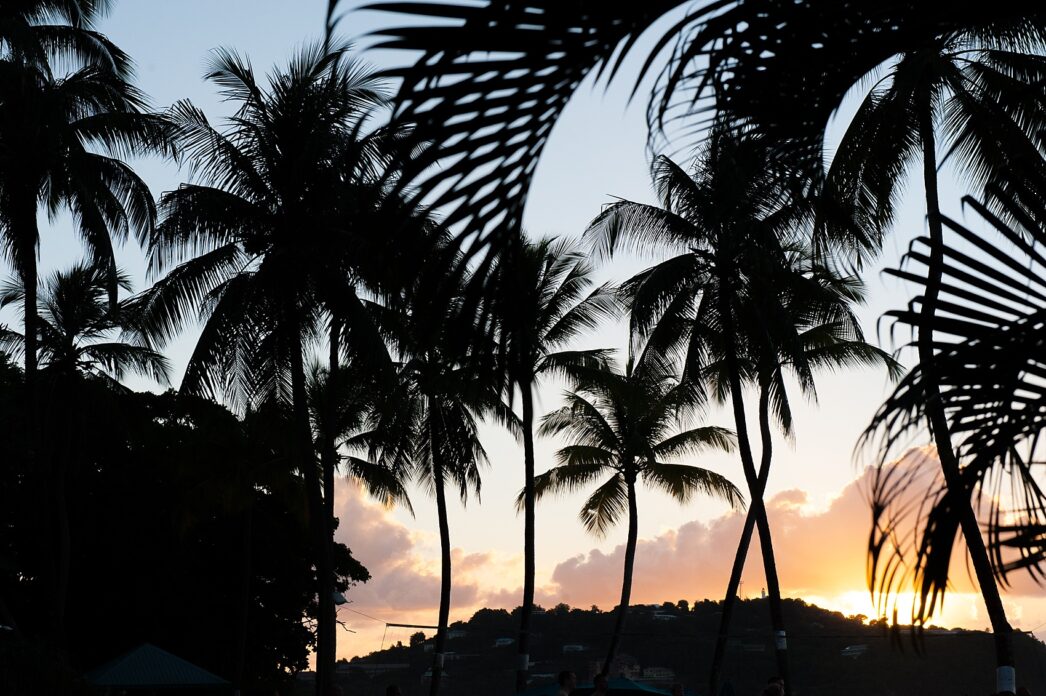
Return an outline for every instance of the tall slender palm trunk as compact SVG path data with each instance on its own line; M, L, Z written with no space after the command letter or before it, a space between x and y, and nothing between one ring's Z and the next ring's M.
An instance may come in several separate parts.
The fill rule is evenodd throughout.
M958 460L951 443L950 430L938 383L932 326L943 281L944 242L938 192L936 146L932 113L926 108L920 122L923 153L923 175L926 194L928 223L930 235L930 255L927 280L921 310L920 328L917 342L920 368L923 372L925 406L948 491L959 511L961 528L994 634L997 665L996 691L1000 694L1014 694L1015 685L1012 629L1008 621L975 513L970 502L970 492L962 480Z
M316 689L318 696L328 696L333 684L334 661L331 646L334 628L332 572L330 567L329 544L326 532L325 513L320 477L314 456L311 429L309 421L302 346L299 341L290 351L292 384L294 443L293 447L305 484L310 528L317 575L317 599L318 603L316 665Z
M524 580L518 646L518 662L516 674L516 691L523 691L527 686L529 663L530 628L534 601L536 557L535 536L535 492L534 488L535 468L535 460L533 426L533 398L531 381L521 386L525 478L524 493Z
M320 455L322 474L323 504L323 531L326 574L320 581L320 614L329 625L329 640L322 658L332 671L336 663L337 647L337 607L334 600L336 589L336 580L333 565L333 553L335 525L335 478L338 459L336 438L333 425L337 417L334 397L338 384L340 365L340 323L335 319L331 319L328 385L328 398L324 404L329 410L325 415L328 425L324 429Z
M733 613L737 603L739 588L753 533L755 529L756 519L753 508L749 507L733 563L723 604L710 673L709 682L711 694L717 693ZM762 499L768 477L772 454L772 446L769 417L769 390L764 386L760 389L759 414L762 445L760 469L758 473L759 485L758 496Z
M25 354L24 358L27 398L35 407L38 359L38 337L37 333L38 317L37 295L38 285L37 242L39 235L36 216L35 196L25 196L30 200L15 212L13 223L20 228L16 235L23 242L18 252L19 274L25 291L24 316ZM32 427L36 424L36 413L31 411ZM38 443L33 441L32 446L36 447Z
M64 648L65 642L65 622L71 573L72 540L68 500L68 478L76 445L80 440L80 432L76 419L79 412L79 402L75 376L58 377L63 402L54 406L60 421L59 425L63 440L57 445L53 462L53 469L58 546L55 610L55 638Z
M449 616L452 575L451 550L443 465L439 453L433 443L433 469L441 549L441 587L439 611L430 684L430 694L434 696L439 693L442 677Z
M244 692L246 679L247 648L249 640L249 629L251 594L251 584L253 560L253 501L249 498L242 513L241 524L241 543L239 603L237 610L237 641L234 659L235 696L239 696ZM248 496L253 496L253 487L248 487L247 492Z
M610 645L603 666L602 672L609 677L612 663L616 653L625 624L630 601L638 530L638 513L635 486L635 473L626 474L626 480L629 516L628 536L625 553L622 589Z
M720 276L720 308L724 332L727 337L725 361L730 384L731 400L739 451L746 480L750 494L750 514L754 516L756 526L759 531L764 570L769 594L777 593L778 601L771 600L771 622L774 633L775 653L779 676L784 679L786 696L790 685L787 651L787 637L780 600L780 591L772 544L759 477L755 467L744 406L741 375L736 352L736 342L733 335L732 311L729 300L731 280L725 268Z

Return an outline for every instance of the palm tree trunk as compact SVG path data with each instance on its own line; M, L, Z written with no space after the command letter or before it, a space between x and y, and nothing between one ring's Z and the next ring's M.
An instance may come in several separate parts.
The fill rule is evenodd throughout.
M251 597L251 587L253 552L253 501L249 497L242 514L241 527L240 591L237 624L238 632L234 666L235 692L237 696L244 693L246 677L246 660L249 635L249 625ZM253 487L246 491L248 496L253 496Z
M533 396L530 382L521 385L525 477L524 494L524 538L525 571L518 646L518 662L516 676L516 691L523 691L527 684L529 665L530 626L534 602L536 558L535 535L535 493L534 489L535 463L533 424Z
M334 398L327 398L327 405L330 409L326 416L327 426L324 430L321 453L322 483L324 503L323 525L325 564L327 571L320 583L321 593L321 612L329 624L329 639L324 656L325 663L333 670L336 663L337 633L336 625L337 609L334 599L336 588L336 580L334 576L333 557L335 522L335 477L338 459L336 438L333 425L336 419ZM340 324L336 318L332 318L330 333L328 396L333 396L339 378L340 362Z
M35 406L38 358L38 338L36 329L38 322L37 290L38 286L37 243L39 235L36 217L35 197L26 197L30 200L14 216L13 223L19 227L14 236L22 242L17 258L18 270L25 291L24 316L25 353L24 359L27 399L31 405ZM30 412L30 418L35 426L35 412ZM32 442L34 448L38 443Z
M449 526L444 481L444 472L441 458L434 443L432 443L434 479L441 549L441 589L437 631L435 642L430 684L430 694L434 696L438 694L441 683L449 617L452 574L451 559L451 547L449 535Z
M751 506L746 515L745 522L735 555L723 604L709 679L711 694L717 693L718 686L733 613L737 603L739 587L756 522L756 518ZM770 438L769 409L769 392L765 385L760 390L759 412L762 447L759 475L759 496L761 500L767 482L772 452L772 442Z
M329 544L326 532L325 513L320 478L314 456L305 385L303 347L299 341L290 351L294 424L294 438L293 449L296 454L297 464L303 475L306 491L310 531L313 538L315 561L317 576L317 611L316 688L318 696L328 696L333 682L334 663L330 647L334 626L332 591L329 580L332 576L328 554Z
M635 486L635 474L626 475L629 518L628 536L625 553L623 578L621 595L611 641L603 667L603 674L609 677L611 666L617 650L624 627L629 605L633 578L633 573L638 531L638 515Z
M951 443L949 425L941 397L935 362L933 325L943 278L944 244L938 193L936 147L932 114L929 109L924 109L920 125L923 150L923 175L926 194L928 223L930 236L930 255L927 280L923 297L917 345L920 367L923 373L925 406L949 494L959 509L960 523L994 634L997 664L996 691L1000 694L1012 694L1015 690L1015 680L1012 635L990 561L970 499L970 492L962 480L959 464Z
M55 635L60 645L65 646L65 621L70 583L71 565L71 535L67 491L68 476L73 457L74 443L80 442L80 433L75 421L79 406L77 395L76 376L69 375L64 378L59 378L59 383L64 384L62 404L55 404L61 418L62 443L58 446L54 462L55 500L58 541L57 588L55 599Z
M743 398L741 375L736 352L736 341L733 333L732 308L730 302L731 284L728 268L723 265L720 274L720 309L726 341L725 352L725 362L730 385L731 399L739 451L751 498L750 509L760 533L760 542L766 578L770 592L780 593L772 545L759 476L756 470L748 430ZM771 603L771 619L775 640L775 650L779 674L785 681L785 694L788 694L789 680L787 658L787 641L780 604ZM765 431L769 434L769 422L767 417Z

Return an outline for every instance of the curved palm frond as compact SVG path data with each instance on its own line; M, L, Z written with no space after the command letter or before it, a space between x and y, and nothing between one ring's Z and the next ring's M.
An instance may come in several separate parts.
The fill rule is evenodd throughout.
M900 324L933 333L937 347L934 369L968 495L981 503L994 569L1002 583L1012 571L1021 570L1041 579L1046 552L1036 531L1046 520L1046 494L1034 468L1041 456L1039 436L1046 423L1041 416L1046 370L1041 364L1042 322L1046 309L1046 259L1040 250L1046 239L1045 217L1031 216L1006 188L992 188L993 206L1009 212L998 216L990 206L969 196L963 202L977 213L993 233L988 236L950 218L942 219L950 238L943 266L944 278L938 315L927 325L917 308L922 300L917 296L908 309L888 313ZM863 437L864 446L878 448L882 467L898 451L925 434L924 370L919 365L907 374L878 412ZM904 549L911 554L901 559L934 586L923 593L944 592L948 562L943 536L949 529L939 521L947 517L951 499L941 494L912 521L921 541ZM913 241L904 267L889 272L920 287L926 285L923 274L907 268L928 264L924 239ZM883 486L879 506L885 509L901 491ZM944 575L924 570L944 567ZM873 562L879 549L871 548Z

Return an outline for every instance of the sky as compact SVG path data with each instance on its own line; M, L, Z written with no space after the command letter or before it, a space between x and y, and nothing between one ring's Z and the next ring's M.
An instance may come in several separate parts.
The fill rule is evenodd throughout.
M869 457L854 453L855 442L890 389L883 372L855 371L820 377L817 403L797 403L795 438L775 443L775 459L767 490L783 593L848 613L873 614L865 581L865 546L871 517L865 497ZM176 2L121 0L99 28L135 59L139 84L158 109L187 98L216 120L231 110L202 79L209 51L220 46L247 54L260 73L286 60L298 46L321 36L326 0L180 0ZM643 48L654 43L648 35L622 70L623 78L612 86L584 84L554 129L536 174L524 217L530 235L578 237L590 220L615 197L652 202L646 146L645 102L629 103L628 96ZM434 505L420 489L412 492L415 515L369 502L351 483L342 481L338 490L339 537L371 571L372 581L351 590L339 617L351 632L340 633L339 656L348 657L377 649L382 641L407 640L408 630L384 632L384 622L435 624L438 601L438 550ZM482 606L513 608L521 602L523 524L512 504L522 484L522 450L510 435L490 425L483 434L491 465L483 474L482 502L451 503L450 524L455 564L452 620L465 619ZM639 493L639 540L633 602L722 597L743 519L723 504L699 498L683 507L657 492ZM582 496L566 496L539 503L537 536L538 604L613 607L619 591L625 529L622 524L600 539L586 533L576 518ZM909 240L925 229L917 176L904 198L894 234L886 242L880 261L865 274L869 300L859 313L869 339L889 350L899 348L880 319L885 310L904 306L913 290L881 273L882 268L896 265ZM76 263L83 252L67 218L42 222L41 274ZM1046 635L1046 602L1041 589L1019 580L1005 597L1013 626ZM937 623L982 629L987 623L980 599L960 576ZM350 11L339 29L361 49L373 43L368 33L403 20L371 12ZM187 174L168 162L145 160L134 164L156 195L177 185ZM688 462L718 471L743 487L743 476L733 455L707 455ZM119 260L140 289L147 284L141 252L131 243L120 250ZM578 345L623 348L626 337L622 325L606 325ZM946 211L962 219L959 198L966 188L945 170L941 198ZM621 280L644 268L650 259L627 258L600 269L600 278ZM757 555L753 552L745 572L743 594L757 597L764 584ZM171 346L168 354L180 375L195 337L189 332ZM539 390L538 414L557 407L564 384L547 383ZM403 64L410 57L402 53L366 51L365 57L378 67ZM537 471L548 469L559 442L538 440ZM839 134L857 97L847 100L830 129L829 142ZM729 413L713 408L705 417L708 424L731 426ZM156 389L160 386L136 382L135 387ZM343 0L349 10L363 3Z

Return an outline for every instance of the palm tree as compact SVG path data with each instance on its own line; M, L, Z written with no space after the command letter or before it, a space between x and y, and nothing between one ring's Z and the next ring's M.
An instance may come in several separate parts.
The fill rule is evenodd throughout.
M679 253L628 281L622 289L632 312L633 332L665 352L683 354L688 378L708 381L714 394L731 400L751 506L731 576L720 631L726 631L753 524L759 528L780 674L787 676L787 643L775 559L762 497L772 458L772 415L788 434L792 422L783 380L785 369L795 374L804 390L813 393L813 369L826 363L893 365L887 355L865 344L849 306L861 296L854 278L838 278L829 260L816 257L804 232L819 210L817 196L803 185L791 164L776 154L757 133L717 124L690 174L667 158L660 158L654 172L659 206L622 201L607 207L586 232L599 252L610 255L623 243L646 248L671 249ZM746 383L759 389L759 426L763 454L757 470L751 445L743 397ZM848 232L856 225L852 216L840 218ZM839 229L820 229L831 242ZM723 644L716 651L721 661Z
M83 393L85 381L100 383L108 389L125 389L119 382L130 374L144 375L162 384L168 384L170 368L166 358L149 348L120 340L120 334L134 325L136 319L128 300L120 302L114 310L109 301L110 270L82 263L66 271L57 272L47 278L40 293L32 293L38 302L37 345L43 374L50 386L50 408L56 424L56 448L51 475L54 486L57 533L57 568L54 604L56 629L60 640L63 632L70 573L71 544L66 485L67 475L81 434L76 420L79 409L87 407ZM23 334L0 325L0 351L13 356L24 356L29 342ZM0 309L12 305L25 305L28 294L19 279L0 286ZM124 274L117 272L117 283L122 290L130 290L130 282Z
M1046 126L1046 109L1041 97L1041 81L1046 75L1046 58L1038 54L1046 44L1041 25L1026 23L1010 26L989 27L983 31L943 33L925 47L902 53L889 68L887 75L869 91L845 133L829 173L829 181L840 181L840 190L851 190L856 183L872 193L885 218L891 214L911 163L921 161L929 234L928 277L920 300L921 326L929 328L940 306L945 252L937 173L940 162L952 160L962 173L989 184L1010 168L1027 161L1041 167L1041 158L1029 135L1038 136ZM995 636L999 692L1013 691L1012 634L968 492L953 445L935 366L937 347L933 330L920 330L916 341L928 420L948 490L960 507L961 528ZM948 147L942 160L938 155L939 139Z
M790 402L784 376L791 371L805 396L817 400L813 374L815 370L835 370L859 367L886 367L892 378L899 376L900 365L885 352L865 342L860 324L851 308L864 301L863 284L856 277L839 277L831 269L814 266L807 271L795 267L798 276L810 280L800 290L786 295L786 309L795 325L800 347L799 359L795 360L785 351L773 352L773 346L766 346L757 359L746 371L754 374L759 396L757 408L761 451L758 479L760 496L765 489L772 462L772 432L774 423L787 436L793 436ZM710 687L713 693L718 689L718 681L737 595L756 520L750 508L735 555L721 613L715 651L710 672ZM801 253L796 260L800 263L810 264L808 253Z
M933 367L962 473L985 533L998 583L1006 587L1013 572L1023 571L1040 580L1046 555L1046 497L1034 469L1042 429L1043 393L1038 383L1042 370L1043 272L1046 262L1039 250L1046 237L1046 212L1040 208L1046 180L1019 168L1008 172L1005 186L990 186L983 200L966 195L962 204L986 223L983 230L942 215L948 249L974 248L977 254L948 253L943 262L940 306L948 308L926 325L916 304L888 313L899 323L936 334L938 350ZM927 456L904 456L914 436L928 436L923 366L915 365L880 408L864 436L864 444L878 451L879 465L872 492L873 527L869 542L869 582L885 614L891 598L912 588L918 595L910 618L914 626L925 622L943 599L960 524L960 507L954 504L937 462ZM922 236L912 243L903 268L887 271L919 288L928 284L929 240ZM919 505L910 505L912 489L919 491Z
M47 278L38 297L38 351L42 370L66 380L78 376L99 380L115 388L121 388L121 381L131 373L145 376L163 385L169 384L170 366L166 357L147 347L112 338L133 332L136 322L133 303L129 300L120 301L114 309L109 302L110 271L86 263L80 263L67 270L55 272ZM12 305L24 305L27 294L19 279L0 285L0 309ZM27 343L24 335L4 327L0 340L0 350L14 357L24 356ZM117 270L117 286L126 292L131 290L130 278Z
M743 499L736 487L722 476L705 469L672 461L679 457L710 449L731 450L735 441L732 432L715 426L688 428L702 402L702 393L695 383L676 378L672 363L649 348L637 358L630 358L623 372L607 366L580 372L574 390L565 395L566 405L544 417L538 433L543 436L566 435L571 444L556 452L559 465L535 478L535 497L572 492L609 475L584 503L578 516L588 531L603 537L627 510L628 528L621 595L615 619L614 629L602 672L609 673L623 629L629 605L638 531L636 484L641 480L686 504L698 491L740 507ZM516 504L524 502L522 494Z
M0 59L29 65L48 73L53 63L71 59L82 65L90 65L109 70L124 78L131 77L131 62L129 57L103 35L93 29L94 22L108 13L114 3L110 0L20 0L6 3L0 8Z
M400 366L398 384L388 403L378 437L381 461L391 470L408 470L416 480L433 494L436 502L441 549L441 585L439 610L429 693L437 695L441 684L452 588L452 563L446 492L448 484L456 487L464 505L471 490L478 498L480 491L480 466L488 461L477 431L480 417L494 415L509 425L513 418L500 400L500 386L493 377L492 366L482 356L460 352L451 322L433 316L425 317L413 314L401 328L398 344L404 359Z
M534 390L539 379L547 375L569 373L573 367L594 368L606 362L606 352L599 350L571 351L564 348L583 331L593 329L600 320L616 312L616 300L606 284L592 289L592 268L583 255L568 242L557 240L526 241L520 236L502 250L492 275L494 286L492 302L498 330L498 349L505 367L510 403L517 390L521 404L525 478L523 500L525 527L523 597L518 645L517 690L526 689L529 660L530 624L534 598L535 551L534 448Z
M365 367L366 363L357 359L332 374L329 368L318 362L311 365L307 379L307 390L317 452L332 442L337 457L335 468L342 467L347 477L364 487L368 493L385 505L401 504L412 512L412 507L404 483L403 472L386 467L383 463L371 461L366 455L380 450L383 433L377 429L383 407L379 402L382 397L381 391L387 382L373 377ZM324 499L333 505L333 485Z
M89 64L67 75L54 77L49 70L35 65L0 60L0 235L4 254L25 287L25 373L29 438L28 457L34 458L38 440L37 347L37 255L40 239L37 216L41 204L53 215L64 207L72 213L80 234L90 252L93 264L107 271L110 302L115 305L118 282L112 240L123 241L131 232L141 237L149 233L156 219L155 204L147 186L123 159L146 154L173 154L164 118L146 112L146 98L117 72Z
M305 355L332 314L344 319L358 285L387 274L381 250L399 250L398 224L374 225L375 197L380 187L366 180L385 165L385 155L365 131L371 111L385 103L376 76L347 56L345 46L303 48L287 67L272 73L267 90L260 85L249 62L230 51L217 51L207 76L238 109L228 128L220 132L191 103L181 102L171 111L195 180L160 198L161 221L148 243L150 267L155 274L170 271L139 299L144 309L143 332L160 343L170 339L199 308L205 324L182 381L183 391L228 399L240 407L274 398L293 407L296 465L305 479L318 579L320 616L317 625L318 693L328 692L335 661L335 613L329 527L310 423ZM362 214L370 224L357 225Z

